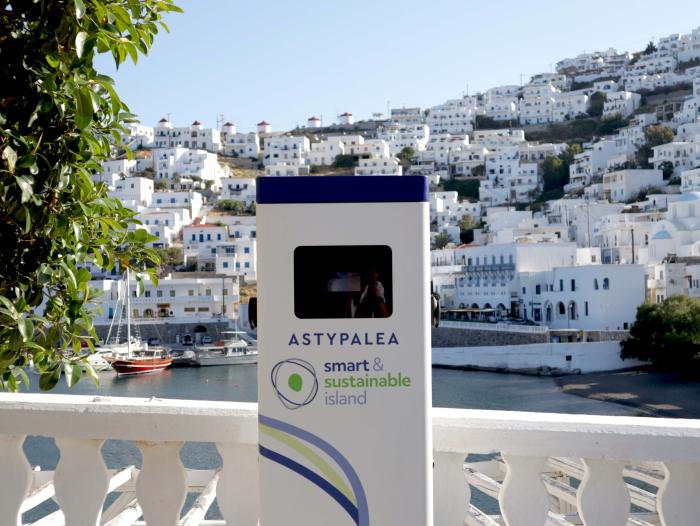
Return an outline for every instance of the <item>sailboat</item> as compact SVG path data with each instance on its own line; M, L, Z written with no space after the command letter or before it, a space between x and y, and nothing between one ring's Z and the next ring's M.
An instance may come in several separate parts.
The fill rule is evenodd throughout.
M159 372L164 370L172 364L172 357L168 349L161 347L155 347L149 348L148 344L141 339L136 325L136 336L132 337L131 330L130 275L127 268L126 279L126 295L127 337L125 343L119 343L119 331L123 317L121 313L115 341L104 346L100 356L120 375L133 375ZM111 335L114 318L107 337L107 343Z

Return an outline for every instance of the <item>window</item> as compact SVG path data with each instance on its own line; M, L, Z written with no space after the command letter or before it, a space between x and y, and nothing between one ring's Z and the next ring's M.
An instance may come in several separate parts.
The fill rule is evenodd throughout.
M189 289L188 292L188 296L194 296L194 291L191 289Z
M205 295L207 296L211 296L212 294L211 289L206 289L205 291Z
M589 315L589 306L588 301L585 301L584 306L585 316L588 317Z
M609 290L609 280L608 278L604 278L603 281L603 289L605 290Z
M249 254L250 252L250 247L244 247L244 252L245 254Z
M526 293L526 287L522 287L522 292L524 296Z
M170 297L175 297L176 295L176 291L173 289L172 288L169 292Z
M235 267L236 269L240 269L240 262L236 262Z
M196 310L199 312L209 312L209 307L200 307Z
M564 281L565 280L561 279L559 281L559 291L563 291L564 289L564 284L563 286Z
M536 295L540 295L541 293L541 285L536 285L535 288L535 293Z
M594 278L594 290L599 290L599 286L598 279L596 278Z
M163 291L161 289L157 289L156 292L156 296L158 297L162 297L163 295Z
M217 240L219 240L220 242L221 238L221 234L219 233L217 233Z
M185 307L184 310L184 312L195 312L195 308L193 307Z
M147 298L151 297L151 292L150 290L146 290L144 294L145 297Z
M224 263L223 261L223 268L229 268L229 263L225 261Z
M571 290L572 292L576 291L576 284L575 279L571 279Z

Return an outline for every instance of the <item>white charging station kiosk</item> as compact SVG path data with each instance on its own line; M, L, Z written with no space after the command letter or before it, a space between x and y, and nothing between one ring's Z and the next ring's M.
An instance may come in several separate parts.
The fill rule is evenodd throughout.
M260 489L260 526L428 526L432 524L432 456L429 305L429 215L427 178L414 176L262 177L257 180L259 399Z

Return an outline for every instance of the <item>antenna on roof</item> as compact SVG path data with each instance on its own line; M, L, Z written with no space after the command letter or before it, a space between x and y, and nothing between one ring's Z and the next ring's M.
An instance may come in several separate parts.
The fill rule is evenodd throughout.
M224 118L224 114L220 114L217 116L216 125L217 129L220 130L223 128Z

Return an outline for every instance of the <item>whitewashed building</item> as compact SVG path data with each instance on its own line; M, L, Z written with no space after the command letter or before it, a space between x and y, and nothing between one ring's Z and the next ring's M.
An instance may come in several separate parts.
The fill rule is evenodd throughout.
M603 117L611 117L615 115L619 115L623 118L626 118L633 114L636 109L638 109L641 103L641 96L640 94L627 91L620 91L607 94L603 110Z
M219 198L223 200L231 200L243 202L247 207L256 201L256 178L249 178L233 177L231 178L224 178L221 182L221 189Z
M263 163L265 166L282 163L297 164L304 164L305 161L310 151L310 142L308 138L304 136L294 136L283 135L277 136L264 137L264 148Z
M601 197L611 202L619 202L628 200L634 197L642 190L652 187L660 187L664 185L662 170L654 169L625 169L604 174L603 177L603 194Z

